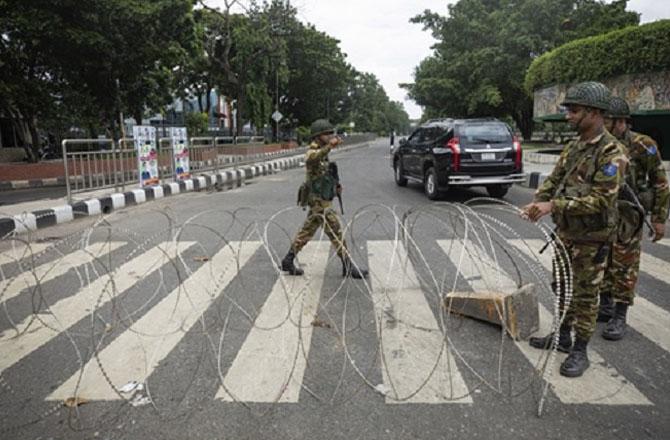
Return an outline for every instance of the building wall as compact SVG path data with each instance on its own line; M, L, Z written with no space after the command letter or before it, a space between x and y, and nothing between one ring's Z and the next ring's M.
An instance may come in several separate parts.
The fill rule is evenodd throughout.
M624 75L602 81L612 90L614 95L624 98L629 104L633 112L666 110L670 113L670 71L642 74ZM560 105L570 84L557 84L534 91L534 118L540 118L561 113Z
M615 96L621 97L629 103L633 117L633 129L651 136L658 142L664 160L670 160L670 71L641 74L624 75L613 78L602 80L612 91ZM564 98L570 84L557 84L534 91L534 118L541 120L554 119L563 112L560 105Z

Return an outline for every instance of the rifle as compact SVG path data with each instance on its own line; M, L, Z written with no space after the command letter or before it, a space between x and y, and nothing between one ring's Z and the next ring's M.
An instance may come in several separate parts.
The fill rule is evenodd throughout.
M539 251L539 254L543 254L552 242L553 243L556 239L557 235L556 235L558 228L556 227L551 233L549 238L544 245Z
M653 226L649 220L646 215L646 211L640 202L637 196L633 190L626 181L620 187L619 195L621 199L627 201L631 203L636 207L640 214L644 223L649 228L650 232L649 237L655 237L655 231Z
M339 185L339 172L337 164L334 162L328 162L328 171L330 175L333 179L335 183L335 194L338 199L342 215L344 215L343 204L341 194L336 190Z

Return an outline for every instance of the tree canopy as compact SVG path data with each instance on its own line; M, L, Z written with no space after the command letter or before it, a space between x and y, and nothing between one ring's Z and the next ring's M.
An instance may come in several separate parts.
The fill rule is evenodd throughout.
M526 139L530 136L532 128L532 101L524 87L525 74L533 59L546 52L571 40L638 24L640 15L626 10L627 0L616 0L610 3L597 0L461 0L449 6L449 14L445 17L428 10L412 19L414 23L422 24L435 37L434 53L416 66L414 83L403 85L414 100L425 108L424 118L485 116L512 117Z
M177 98L198 100L201 113L211 113L210 92L214 90L235 102L239 129L248 121L258 128L272 125L271 115L277 106L285 118L282 122L285 129L308 125L316 118L327 117L337 124L355 122L358 130L388 131L404 124L408 118L400 104L391 102L376 78L356 71L347 61L338 41L297 18L297 10L286 0L247 1L242 13L232 7L242 4L241 0L226 0L222 9L208 8L207 2L188 0L0 0L0 113L16 124L18 134L29 133L22 141L34 160L40 147L39 130L66 131L72 127L85 130L92 136L99 134L118 137L120 115L132 116L138 123L149 113L162 112ZM362 105L375 105L374 109L367 111Z
M600 35L572 41L544 54L533 61L527 72L525 79L525 87L529 93L538 88L556 83L567 83L588 80L596 78L609 78L617 75L660 71L670 69L670 20L663 20L640 26L634 26Z

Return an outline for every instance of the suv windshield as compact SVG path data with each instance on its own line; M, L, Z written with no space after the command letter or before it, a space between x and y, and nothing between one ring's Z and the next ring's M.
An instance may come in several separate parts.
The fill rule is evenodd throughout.
M473 144L488 143L504 143L511 142L511 135L507 128L501 124L475 124L471 125L462 125L459 130L459 134L462 142Z

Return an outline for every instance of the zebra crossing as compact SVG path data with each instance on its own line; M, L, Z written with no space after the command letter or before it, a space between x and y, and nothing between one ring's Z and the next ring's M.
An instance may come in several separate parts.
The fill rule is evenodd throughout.
M378 356L377 366L383 383L377 388L387 404L442 404L471 405L475 403L461 365L429 302L434 301L421 285L414 263L400 241L370 240L366 244L370 275L367 286L373 311L378 345L369 349ZM210 306L221 296L243 267L264 250L261 241L228 242L207 263L187 273L177 286L140 315L92 358L50 392L46 400L62 400L78 394L96 402L123 399L118 390L131 381L145 383L190 330L197 326ZM298 403L300 399L310 354L320 347L312 347L313 324L328 277L327 269L332 253L328 241L312 241L300 255L307 269L305 277L290 277L273 270L267 274L276 278L231 364L222 371L214 399L225 402L276 403ZM28 316L0 334L0 374L26 360L36 351L89 316L97 308L101 308L135 288L141 280L180 258L181 254L198 245L195 241L166 241L145 249L133 249L111 274L102 274L67 297L51 300L47 291L43 292L49 308L36 319ZM650 406L653 402L616 368L596 349L590 349L591 367L581 379L565 379L557 373L564 355L559 353L548 378L554 396L564 404L624 405ZM31 295L38 284L55 283L103 257L122 252L126 243L119 240L91 244L35 266L33 270L0 282L1 304ZM495 259L474 242L467 240L436 240L444 258L459 268L460 282L477 291L515 289L517 284ZM647 299L638 297L630 312L630 326L665 353L670 352L670 313ZM537 255L543 240L508 240L508 244L550 270L550 255ZM670 284L665 261L645 252L641 270L658 282ZM530 348L526 341L513 341L516 352L530 368L540 368L543 352ZM18 246L0 254L0 269L28 257L27 247ZM540 333L547 331L552 321L550 310L540 304ZM48 243L29 247L35 253L48 249ZM659 244L670 248L670 241L664 240Z

